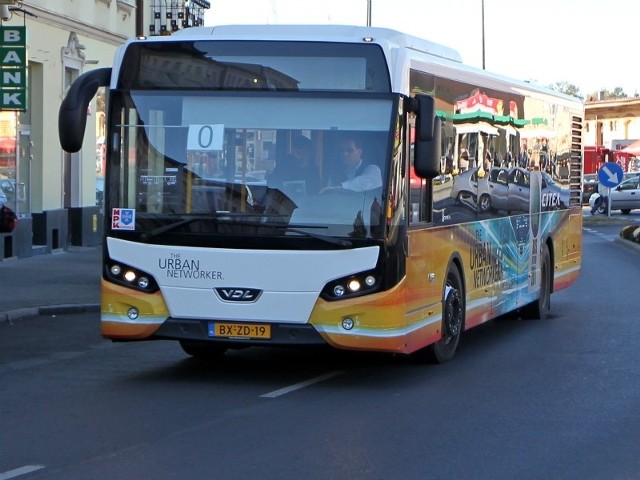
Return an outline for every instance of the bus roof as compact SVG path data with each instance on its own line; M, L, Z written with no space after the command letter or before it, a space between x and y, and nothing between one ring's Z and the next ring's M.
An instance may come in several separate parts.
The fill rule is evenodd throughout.
M295 41L311 41L361 43L375 43L387 48L408 48L427 54L457 62L462 62L461 57L457 51L446 46L389 29L384 28L342 25L257 25L228 25L208 27L195 27L180 30L168 37L162 37L169 39L178 37L182 39L249 40Z
M299 25L265 24L250 24L246 25L226 25L207 27L193 27L179 30L171 35L129 39L118 51L114 65L116 74L111 81L114 88L119 69L118 65L128 44L138 42L166 42L208 40L267 41L291 41L351 43L370 43L380 45L386 56L391 75L393 91L408 94L408 73L407 66L458 80L472 81L481 87L492 88L505 91L526 91L533 94L552 96L558 101L574 106L579 99L551 90L550 88L511 78L462 63L462 58L456 50L449 47L388 28L325 24Z

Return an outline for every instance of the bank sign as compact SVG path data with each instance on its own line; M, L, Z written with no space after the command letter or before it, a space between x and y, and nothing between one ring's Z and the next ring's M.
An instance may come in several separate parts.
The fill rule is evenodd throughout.
M27 64L26 41L26 26L0 26L0 110L16 110L25 111L27 108Z

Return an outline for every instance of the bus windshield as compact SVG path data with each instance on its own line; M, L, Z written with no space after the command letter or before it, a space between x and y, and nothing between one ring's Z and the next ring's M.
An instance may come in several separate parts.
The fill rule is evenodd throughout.
M397 111L397 96L386 94L355 95L241 92L152 91L113 92L111 155L107 208L125 212L113 216L112 230L131 230L149 238L171 234L207 235L215 234L312 236L316 238L381 238L383 234L384 191ZM354 149L358 164L345 166L345 148Z

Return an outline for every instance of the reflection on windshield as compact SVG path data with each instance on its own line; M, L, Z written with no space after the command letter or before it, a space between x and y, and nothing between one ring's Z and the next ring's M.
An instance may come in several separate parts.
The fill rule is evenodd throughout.
M122 191L110 197L122 199L114 207L135 209L136 230L153 237L168 232L303 235L356 238L379 237L383 234L384 191L390 122L392 106L391 96L378 95L368 99L294 97L283 99L239 96L232 101L229 97L183 97L155 94L137 94L132 97L136 108L123 109L121 117L129 120L116 126L120 134L121 169L110 172L121 177L114 183L122 187Z
M236 233L241 234L275 232L274 227L280 233L283 226L289 226L289 232L306 233L322 230L324 235L356 238L379 237L382 233L382 223L381 188L360 192L338 189L328 189L320 193L308 195L300 191L286 191L269 187L266 183L249 185L241 183L229 183L201 180L191 188L191 196L187 198L187 208L180 214L165 212L137 214L138 223L153 236L176 230L193 233Z

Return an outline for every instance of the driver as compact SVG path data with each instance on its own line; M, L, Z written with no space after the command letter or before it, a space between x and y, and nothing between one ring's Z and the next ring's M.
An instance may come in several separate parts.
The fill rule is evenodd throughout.
M339 160L337 168L329 177L327 187L323 190L334 189L345 189L360 192L382 187L382 177L380 168L375 164L367 162L363 157L363 152L362 147L358 140L351 137L343 139L339 145Z

